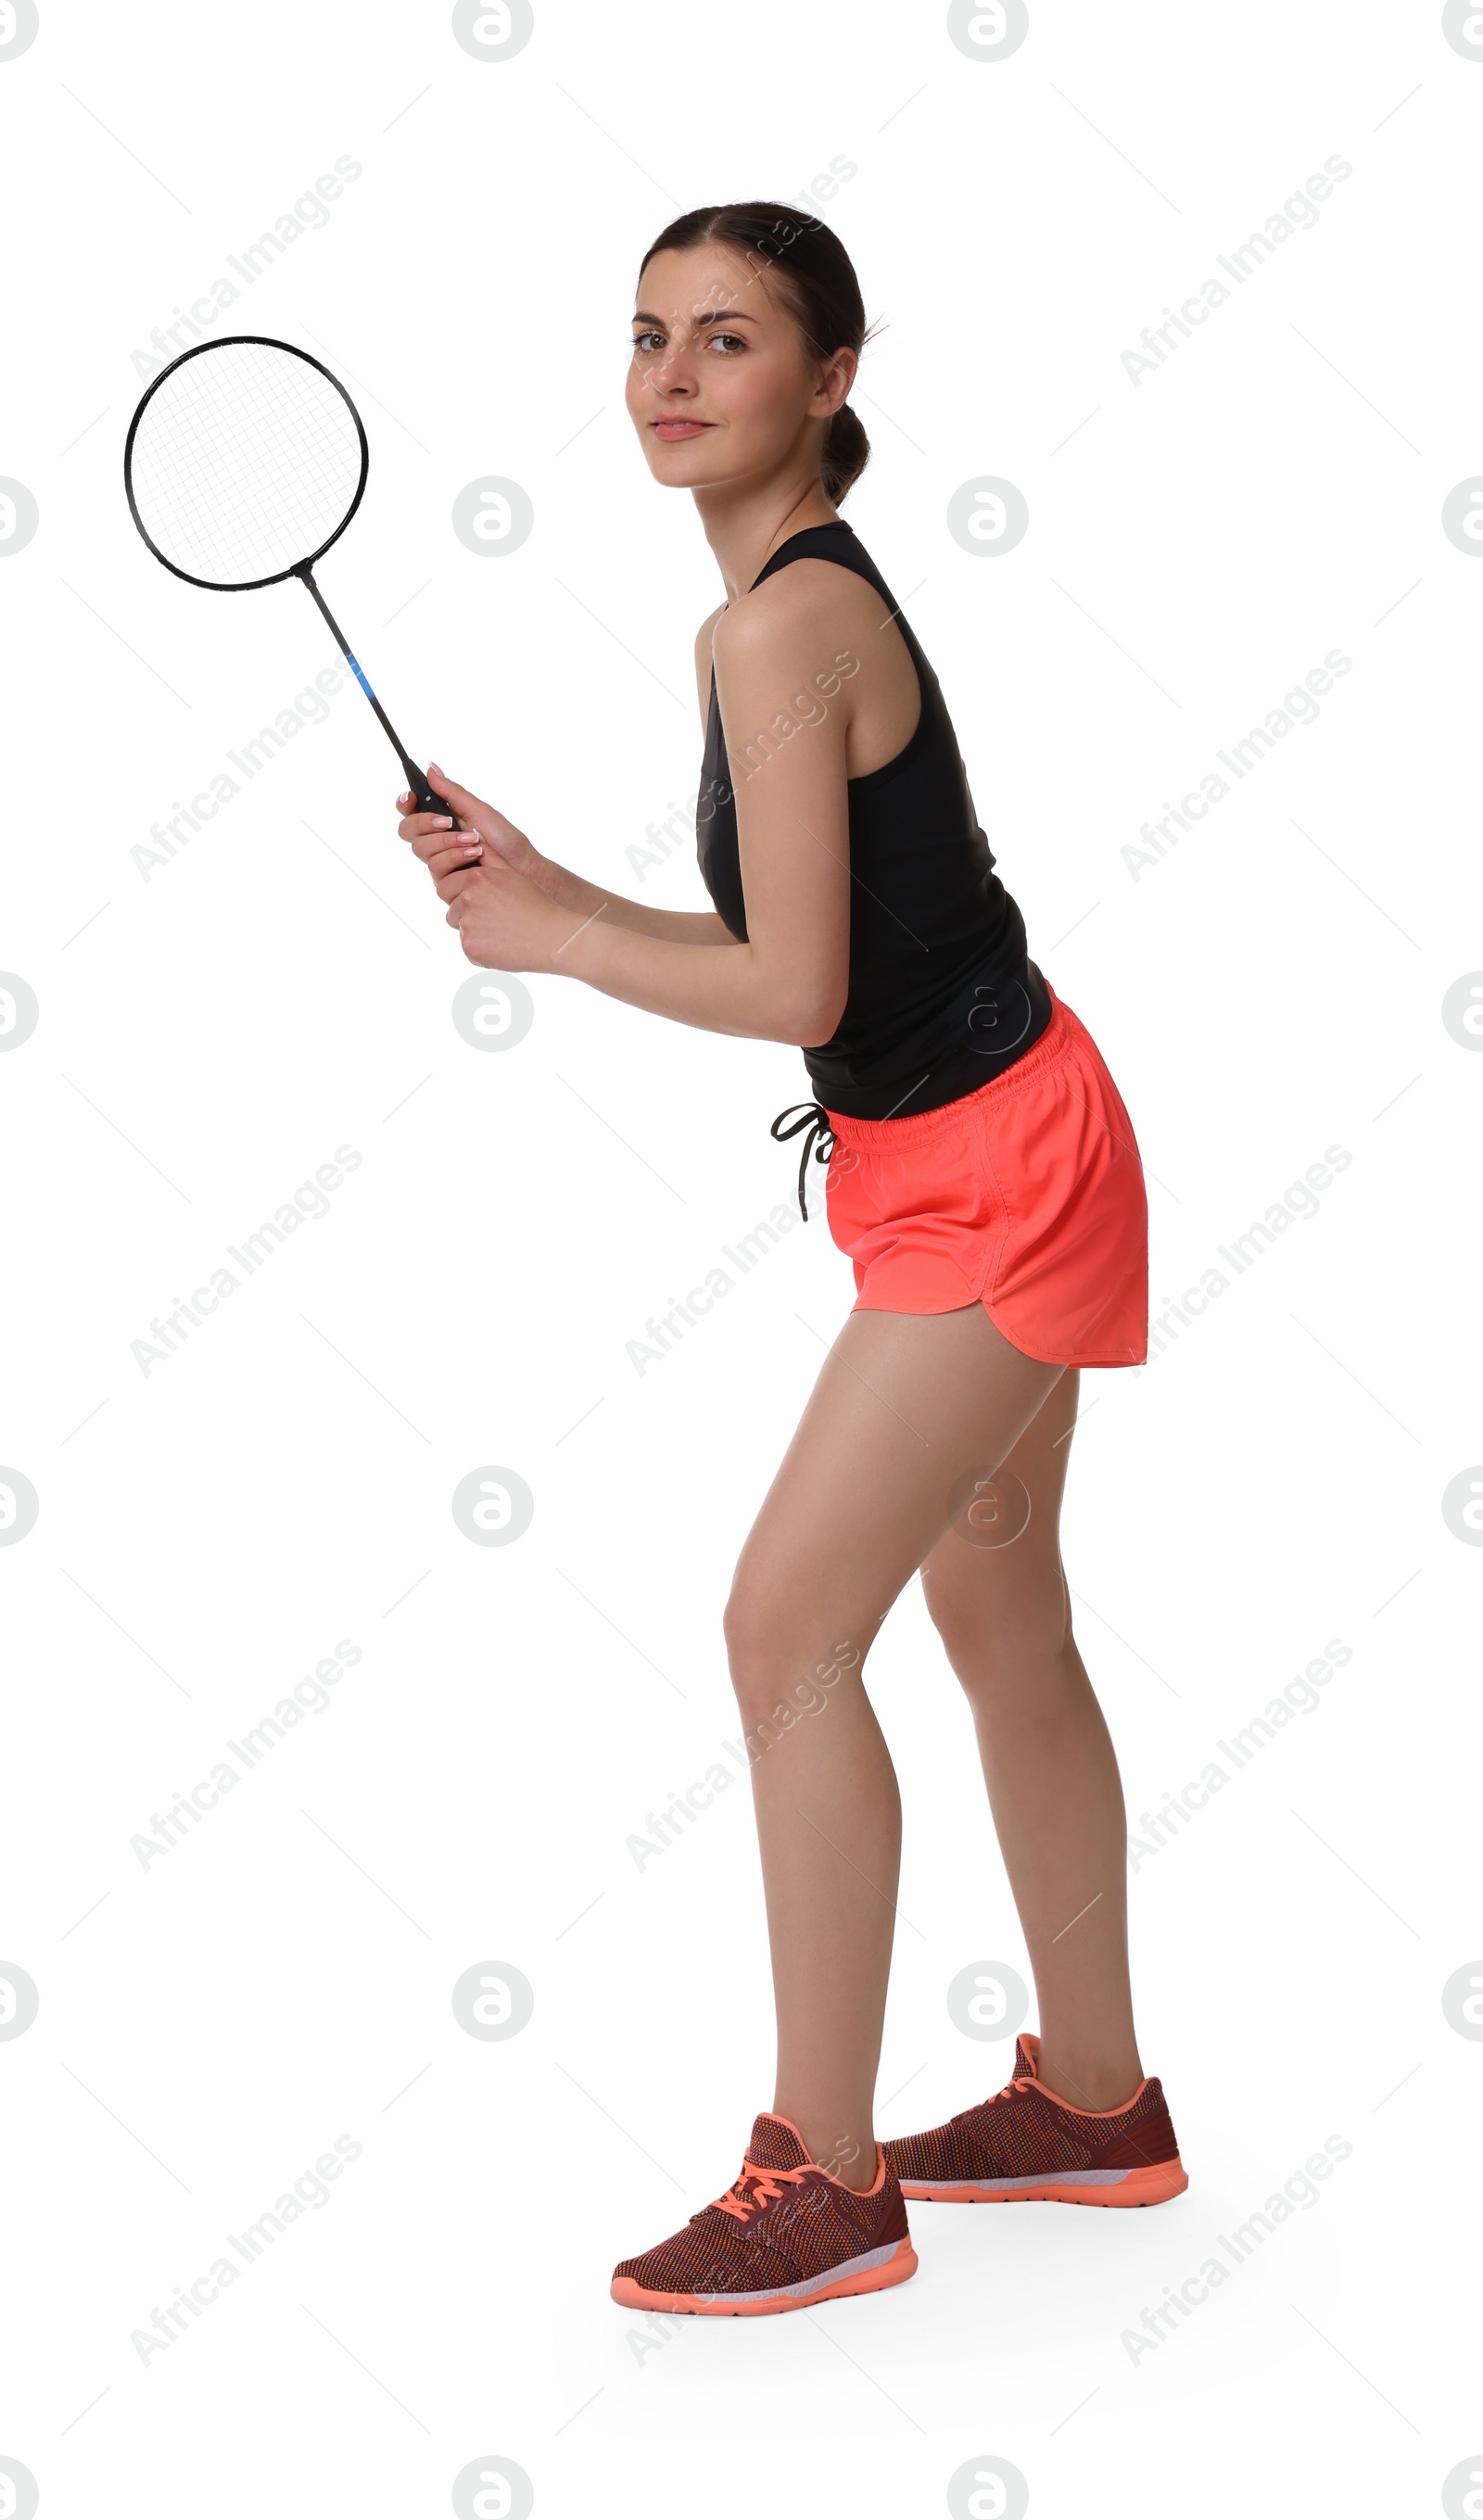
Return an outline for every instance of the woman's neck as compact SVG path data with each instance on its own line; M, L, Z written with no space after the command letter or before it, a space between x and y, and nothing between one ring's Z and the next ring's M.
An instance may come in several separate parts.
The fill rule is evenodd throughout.
M720 570L729 605L749 590L772 555L791 536L810 527L840 521L835 508L818 480L772 486L760 496L754 488L742 496L734 490L694 492L703 530Z

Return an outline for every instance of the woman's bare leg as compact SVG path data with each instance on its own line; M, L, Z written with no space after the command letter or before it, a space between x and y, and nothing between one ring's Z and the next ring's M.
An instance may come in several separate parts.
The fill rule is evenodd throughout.
M753 1759L752 1779L767 1902L778 2020L777 2110L796 2124L812 2155L853 2185L869 2186L875 2175L873 2104L893 1927L900 1846L900 1802L889 1755L861 1681L861 1664L892 1601L945 1531L955 1483L1011 1453L1062 1372L1014 1349L977 1305L938 1317L854 1312L837 1338L740 1558L725 1623L732 1673Z
M1077 2106L1105 2110L1130 2097L1142 2077L1129 1992L1126 1924L1126 1841L1123 1798L1113 1747L1075 1643L1058 1541L1059 1508L1078 1400L1079 1374L1064 1373L1000 1466L998 1516L993 1499L979 1519L987 1540L1013 1529L1022 1507L1015 1483L1029 1494L1029 1521L1017 1538L980 1547L950 1527L921 1569L927 1605L972 1710L993 1816L1032 1962L1039 2008L1042 2076L1049 2088Z

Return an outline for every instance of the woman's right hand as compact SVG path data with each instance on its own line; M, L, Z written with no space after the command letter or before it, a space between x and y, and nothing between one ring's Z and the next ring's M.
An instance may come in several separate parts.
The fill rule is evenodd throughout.
M564 870L542 857L527 836L495 808L455 783L434 763L429 765L429 786L448 800L449 813L467 828L454 831L445 817L415 811L415 800L406 790L396 799L403 816L398 832L427 864L435 883L453 872L482 862L485 857L505 863L551 898L558 898Z

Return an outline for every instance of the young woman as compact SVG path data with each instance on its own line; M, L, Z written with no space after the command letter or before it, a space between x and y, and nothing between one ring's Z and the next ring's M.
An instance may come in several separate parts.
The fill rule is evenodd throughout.
M731 1672L748 1736L776 1993L777 2083L735 2184L671 2239L619 2267L610 2289L624 2305L716 2313L775 2312L897 2283L917 2270L903 2197L1151 2204L1187 2185L1159 2084L1145 2078L1134 2036L1125 1943L1125 1815L1114 1752L1073 1639L1056 1531L1082 1368L1131 1366L1146 1356L1146 1212L1141 1163L1128 1114L1091 1037L1027 957L1024 927L977 826L956 739L933 670L838 506L870 454L848 395L867 335L854 268L834 235L772 202L692 211L659 235L641 267L626 403L654 479L691 493L727 594L695 644L704 754L697 849L712 911L676 914L620 898L549 860L501 814L431 767L451 815L402 820L474 965L562 975L676 1022L801 1046L819 1101L773 1123L817 1161L826 1160L829 1228L854 1264L857 1296L742 1552L724 1621ZM878 2145L872 2119L899 1865L899 1792L861 1669L890 1603L920 1570L929 1612L972 1709L992 1811L1033 1965L1042 2032L1019 2039L1011 2084L943 2128Z

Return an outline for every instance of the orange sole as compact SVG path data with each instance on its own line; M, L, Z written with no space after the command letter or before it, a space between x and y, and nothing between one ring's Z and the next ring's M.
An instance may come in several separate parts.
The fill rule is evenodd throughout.
M903 2196L914 2201L1004 2204L1020 2201L1054 2201L1082 2206L1128 2209L1165 2202L1189 2188L1188 2175L1177 2157L1172 2161L1130 2171L1114 2184L1069 2184L1049 2180L1035 2184L1010 2187L901 2182Z
M882 2265L849 2275L802 2295L772 2293L739 2300L722 2296L707 2297L690 2293L657 2291L641 2285L631 2277L615 2276L610 2287L611 2299L627 2308L681 2314L735 2316L772 2315L815 2307L818 2303L885 2289L909 2279L918 2270L918 2258L909 2238L899 2242L892 2257Z

